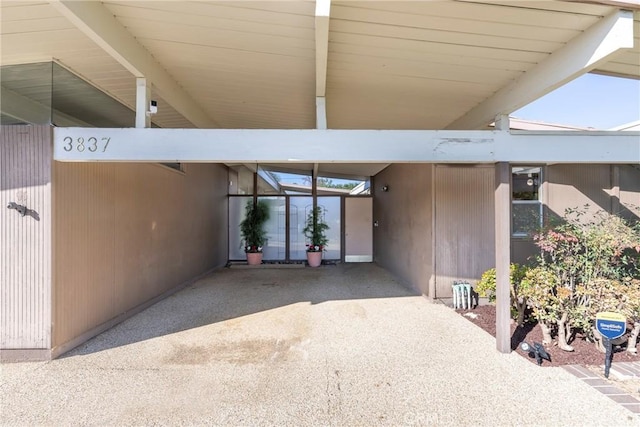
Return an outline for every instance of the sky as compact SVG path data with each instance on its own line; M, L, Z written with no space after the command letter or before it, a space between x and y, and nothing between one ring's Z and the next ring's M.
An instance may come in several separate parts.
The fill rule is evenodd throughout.
M640 80L626 79L588 73L570 82L532 103L511 114L511 117L587 128L608 129L621 125L640 120Z

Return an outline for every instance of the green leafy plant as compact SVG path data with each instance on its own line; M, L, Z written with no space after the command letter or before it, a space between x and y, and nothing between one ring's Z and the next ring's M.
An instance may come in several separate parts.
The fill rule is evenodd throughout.
M595 315L598 311L611 310L627 313L633 312L637 297L631 284L640 278L640 227L638 223L631 223L618 216L604 212L586 216L586 205L584 210L572 209L567 210L564 221L534 235L534 241L541 251L537 261L539 266L535 274L523 281L524 293L542 327L549 327L553 324L557 327L558 347L568 351L574 350L567 342L577 328L589 337L595 337L593 326ZM550 277L555 277L552 287ZM596 341L602 350L601 343Z
M328 242L328 239L326 233L329 227L324 220L325 210L320 206L316 206L308 214L305 227L303 230L304 235L309 239L309 243L307 245L307 252L321 252L325 250Z
M600 349L604 349L594 326L596 313L603 311L615 311L624 314L632 326L626 350L635 354L640 328L640 221L627 221L619 216L603 212L587 215L587 205L583 209L568 209L561 221L557 222L533 235L533 239L540 251L533 268L522 267L512 263L510 271L512 313L518 312L518 323L522 324L527 306L542 330L544 343L549 345L556 334L558 347L566 351L575 350L569 343L577 331L594 340ZM495 301L496 281L496 269L490 269L483 274L476 288L480 296L488 296L491 301Z
M562 283L573 288L579 284L587 284L597 278L621 279L625 277L637 277L640 272L640 227L638 223L631 223L618 216L604 212L593 215L591 221L586 221L586 205L584 210L576 209L568 209L565 214L565 222L537 233L533 236L535 244L542 250L537 262L555 271Z
M262 251L266 241L266 232L263 226L269 218L269 206L266 201L261 200L256 203L251 200L245 205L245 217L240 224L240 229L245 253L258 253Z
M632 326L631 332L627 344L627 352L634 354L638 353L636 348L638 339L640 332L640 279L632 279L627 281L627 286L625 300L625 307L623 311L627 318L627 320Z
M525 322L526 306L526 301L519 294L520 283L524 276L527 270L527 266L522 266L513 262L510 266L510 284L511 312L512 316L520 325ZM475 289L481 297L487 297L491 303L496 301L496 269L492 268L483 273L480 280L476 285Z
M530 269L526 272L525 276L521 282L520 291L521 296L525 299L532 310L532 315L537 322L541 329L543 334L543 344L550 344L552 341L552 332L557 315L559 303L555 291L558 285L558 278L553 272L541 266Z

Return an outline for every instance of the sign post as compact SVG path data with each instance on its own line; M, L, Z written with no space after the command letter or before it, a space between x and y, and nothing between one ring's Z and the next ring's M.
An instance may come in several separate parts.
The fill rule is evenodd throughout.
M605 356L605 368L604 372L605 378L608 378L613 355L612 340L622 336L626 330L626 320L625 316L619 313L611 312L601 312L596 314L596 323L595 321L596 330L601 334L606 351Z

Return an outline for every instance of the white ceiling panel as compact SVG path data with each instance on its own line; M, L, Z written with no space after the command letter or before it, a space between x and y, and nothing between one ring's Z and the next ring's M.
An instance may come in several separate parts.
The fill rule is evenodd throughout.
M442 129L500 90L530 71L617 8L611 5L560 1L505 1L483 0L449 1L346 1L332 1L330 14L326 88L328 128ZM215 125L225 128L310 128L315 126L316 46L315 42L315 1L103 1L101 3L123 28L149 54ZM54 60L132 109L135 104L135 76L46 1L0 0L1 65ZM640 79L640 12L634 12L635 48L618 53L594 71ZM174 106L167 103L156 88L151 90L160 107L153 123L166 127L194 127ZM153 83L153 74L145 77Z

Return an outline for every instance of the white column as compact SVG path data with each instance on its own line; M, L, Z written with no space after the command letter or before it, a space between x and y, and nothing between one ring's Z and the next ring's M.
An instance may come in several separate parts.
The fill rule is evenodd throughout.
M504 114L500 115L498 115L495 119L495 129L498 130L503 131L507 131L507 133L510 129L510 119L508 115Z
M498 162L495 167L495 232L496 286L496 345L499 352L508 354L511 350L510 327L510 252L511 227L510 208L511 201L510 168L509 162Z
M150 86L147 83L146 78L136 78L136 115L135 128L149 128L151 125L150 115L147 113L149 109L149 105L151 94Z
M615 214L619 214L621 209L620 196L620 165L611 165L611 213Z
M320 129L325 130L327 129L326 106L326 101L324 96L317 96L316 99L316 129Z

